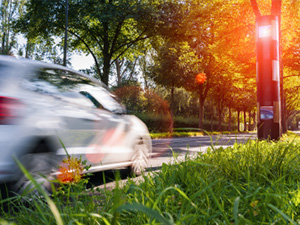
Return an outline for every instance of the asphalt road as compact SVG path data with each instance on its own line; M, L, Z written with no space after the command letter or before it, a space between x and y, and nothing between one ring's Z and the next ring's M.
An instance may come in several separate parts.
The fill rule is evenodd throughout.
M250 139L255 139L258 135L255 133L251 133L247 134L233 134L223 135L203 136L180 138L162 139L152 140L153 149L152 154L151 160L149 161L149 165L148 170L158 169L164 163L168 163L173 157L173 153L178 154L179 157L183 157L187 154L193 154L200 151L204 152L213 145L215 147L225 147L232 146L235 142L240 143L244 143Z

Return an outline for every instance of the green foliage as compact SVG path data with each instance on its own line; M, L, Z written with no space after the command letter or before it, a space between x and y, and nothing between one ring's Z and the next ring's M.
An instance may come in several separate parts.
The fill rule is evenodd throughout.
M103 1L89 0L83 1L69 0L68 15L69 15L68 24L68 43L69 49L91 54L95 62L95 66L98 77L108 86L110 68L115 60L121 57L133 58L133 56L139 54L139 43L145 40L151 35L155 21L153 17L155 14L154 5L140 1L133 0L111 1ZM40 37L47 40L50 36L54 36L62 38L64 34L65 14L65 2L56 0L52 1L29 0L26 6L27 11L24 15L20 17L15 26L19 31L25 34L30 39L34 39Z
M187 81L187 76L189 71L194 76L198 71L193 70L191 67L198 63L197 58L193 49L191 49L187 43L174 43L166 42L157 49L157 55L155 58L155 64L152 68L152 75L151 73L152 78L156 83L168 88L175 87L182 87Z
M175 117L174 123L174 127L177 128L184 128L188 127L193 128L198 128L198 118L194 117L187 117L177 116L179 117ZM219 130L219 124L215 121L214 120L212 124L211 121L205 120L203 122L203 130L208 131L215 131ZM222 123L221 126L221 130L224 131L228 130L228 126L226 123ZM234 126L231 127L233 128L231 129L236 130L236 127Z
M243 1L235 2L233 8L232 1L195 1L173 1L165 4L166 17L171 19L161 18L162 25L159 33L161 37L160 41L161 45L153 45L156 51L154 58L155 64L152 68L152 77L156 82L171 90L174 87L182 87L194 93L197 97L199 101L198 107L199 117L199 128L205 129L203 122L205 101L209 95L212 108L218 108L219 114L218 116L221 124L224 111L223 109L229 107L237 109L243 107L243 110L253 109L256 105L252 103L255 98L255 62L255 45L253 32L254 22L254 16L249 2ZM195 76L199 73L204 73L208 79L201 85L195 83ZM168 27L174 29L169 31Z
M0 54L3 55L13 55L13 48L17 47L16 33L13 29L13 22L19 15L23 13L24 6L25 2L25 0L2 0L0 3L0 27L1 31L0 38Z
M170 115L152 114L146 113L148 114L142 113L144 114L137 113L139 114L135 114L138 118L142 120L147 126L150 132L166 132L170 131L171 119Z
M143 90L140 86L136 85L129 85L127 86L123 86L118 88L113 91L114 95L118 98L120 102L126 106L127 110L131 113L139 113L137 114L144 113L149 114L168 115L169 113L169 107L167 101L154 92L150 90L147 90L143 91Z
M136 113L135 115L143 121L147 126L150 131L154 133L157 132L168 132L170 131L171 119L170 115L166 114L167 115L145 113L141 114L142 113ZM198 128L198 118L196 117L187 117L177 116L173 118L174 120L174 128L175 130L179 128L186 128L192 130L194 129L192 128ZM204 120L203 127L205 128L200 130L211 131L217 131L219 128L219 124L216 122L211 123L210 121ZM226 123L222 123L221 129L224 131L228 130L228 126ZM232 126L232 130L237 130L237 126Z

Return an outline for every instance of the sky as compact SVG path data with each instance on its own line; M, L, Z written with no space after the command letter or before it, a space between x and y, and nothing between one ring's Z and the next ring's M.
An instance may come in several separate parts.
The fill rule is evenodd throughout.
M71 56L71 62L72 66L71 67L76 70L85 69L89 69L94 64L94 60L92 56L90 55L86 56L85 54L74 53L70 53L69 51L68 55ZM22 36L24 35L17 35L17 41L20 46L21 46L26 43L26 39ZM17 54L16 49L14 53ZM59 42L59 39L56 41Z
M71 56L71 58L72 68L76 70L84 69L88 69L89 68L94 64L94 60L92 56L90 55L87 56L78 54L75 54Z

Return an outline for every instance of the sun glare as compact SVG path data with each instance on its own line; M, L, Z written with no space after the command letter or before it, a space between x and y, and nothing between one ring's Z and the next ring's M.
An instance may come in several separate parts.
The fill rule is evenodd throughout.
M263 38L270 37L272 32L271 25L265 25L267 26L263 26L259 27L259 38Z

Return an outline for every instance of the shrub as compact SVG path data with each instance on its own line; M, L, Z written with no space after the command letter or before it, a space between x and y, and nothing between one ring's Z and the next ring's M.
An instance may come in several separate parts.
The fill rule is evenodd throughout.
M170 131L171 119L170 115L166 114L162 114L136 113L135 115L141 119L147 126L151 133L152 132L168 132ZM195 131L195 129L198 129L199 125L199 119L194 117L185 117L179 116L174 118L174 130L178 129L179 128L185 128L185 131ZM211 131L211 127L210 121L204 120L204 128L203 130L207 131ZM218 129L218 125L215 121L215 123L213 123L213 129L212 131L217 131ZM228 125L226 124L222 124L222 131L227 131L228 129ZM233 129L235 128L237 127L233 127Z
M171 119L170 115L166 115L150 114L136 114L136 116L142 120L147 126L150 132L167 132L170 130L171 120Z

